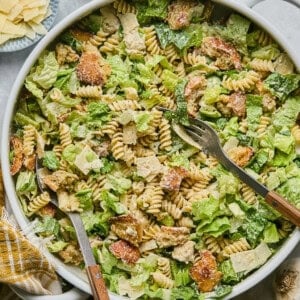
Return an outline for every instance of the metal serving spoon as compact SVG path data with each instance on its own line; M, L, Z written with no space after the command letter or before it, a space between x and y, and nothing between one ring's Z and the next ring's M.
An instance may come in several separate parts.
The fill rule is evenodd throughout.
M97 264L93 255L89 240L87 235L81 218L79 213L74 213L64 212L70 219L74 227L77 237L78 242L82 253L86 268L86 270L94 299L99 300L109 300L108 292L105 283L104 279L101 273L100 267ZM42 181L39 174L40 174L39 170L41 169L40 163L38 159L36 159L36 170L38 187L42 193L46 190ZM56 194L50 191L51 203L59 208Z
M219 137L214 129L206 123L198 119L189 118L190 126L183 126L176 124L172 125L176 134L189 144L205 151L216 158L223 166L229 170L242 181L253 189L257 193L264 197L267 203L298 227L300 226L300 211L281 196L275 192L271 191L248 174L231 160L224 151L220 143ZM161 107L157 108L163 111L171 111Z

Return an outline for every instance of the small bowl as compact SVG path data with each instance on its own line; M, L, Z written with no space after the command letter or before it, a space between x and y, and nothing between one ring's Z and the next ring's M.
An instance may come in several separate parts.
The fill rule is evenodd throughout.
M0 46L0 52L12 52L24 49L38 42L43 36L44 35L36 34L35 38L31 39L25 36L25 37L18 38L9 40ZM48 31L50 30L54 23L55 18L57 14L59 4L59 0L50 0L49 5L50 7L52 12L50 16L45 19L42 23Z

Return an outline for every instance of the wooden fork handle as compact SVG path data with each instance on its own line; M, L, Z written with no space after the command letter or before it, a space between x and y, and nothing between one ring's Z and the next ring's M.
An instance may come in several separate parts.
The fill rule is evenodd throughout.
M288 202L285 198L281 197L280 195L273 191L269 191L265 198L267 203L269 204L275 209L288 219L294 224L299 227L300 225L300 210L299 210Z
M96 300L109 300L108 292L105 283L104 279L101 273L98 265L91 265L86 268L89 281L91 286L93 297Z

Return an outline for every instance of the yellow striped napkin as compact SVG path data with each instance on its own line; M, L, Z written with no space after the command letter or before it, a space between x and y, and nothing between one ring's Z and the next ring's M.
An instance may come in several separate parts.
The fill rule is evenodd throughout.
M13 285L31 294L44 295L57 294L61 293L61 288L57 276L53 267L41 253L39 249L35 246L10 222L6 216L4 207L5 201L4 191L2 179L2 172L0 172L0 254L0 282Z

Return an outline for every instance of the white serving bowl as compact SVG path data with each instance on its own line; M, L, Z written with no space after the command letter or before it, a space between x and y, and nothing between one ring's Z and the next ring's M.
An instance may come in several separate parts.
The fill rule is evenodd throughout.
M42 52L58 35L75 22L100 7L112 2L109 0L94 0L75 11L63 20L50 31L40 42L32 52L24 64L18 75L12 88L10 96L6 107L2 129L1 151L2 149L1 157L2 169L4 176L4 183L8 199L16 219L21 228L24 229L28 226L29 221L23 212L15 190L15 184L13 179L10 175L9 154L9 143L11 124L14 115L15 107L19 93L23 85L26 76ZM297 228L278 251L267 263L234 287L232 293L225 299L229 299L244 292L261 281L283 262L298 243L300 239L300 231ZM266 21L263 17L252 10L247 5L259 2L259 0L242 0L238 1L230 0L226 0L226 5L224 0L214 0L214 1L242 14L267 31L281 46L290 56L294 62L298 70L300 70L300 55L288 45L287 41L283 35L274 28L270 22ZM86 276L79 268L67 265L45 250L44 253L54 264L59 275L79 289L87 293L91 294L91 290ZM112 300L126 299L125 298L111 293L110 296ZM60 296L56 295L52 298L58 300ZM69 297L70 300L75 299L74 297Z

